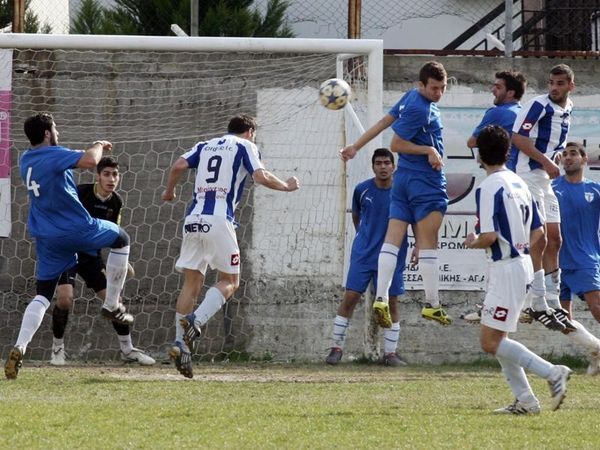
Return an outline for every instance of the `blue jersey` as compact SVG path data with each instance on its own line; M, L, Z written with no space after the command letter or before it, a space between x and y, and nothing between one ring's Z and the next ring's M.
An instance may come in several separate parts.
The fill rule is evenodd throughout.
M518 114L513 127L513 133L517 133L532 140L536 149L550 158L557 152L565 148L568 133L570 126L570 121L573 104L569 98L564 108L556 104L545 94L536 97L529 101ZM522 152L517 152L515 159L517 173L522 173L543 167L540 163L530 158Z
M439 108L436 103L430 101L419 93L418 89L413 89L408 92L390 109L389 114L396 119L392 125L393 131L401 138L415 144L434 147L442 157L444 153L442 137L442 125ZM432 168L426 155L416 155L399 153L398 168L420 171L441 173Z
M85 233L95 227L92 217L79 200L76 186L71 169L75 168L83 153L82 151L75 151L59 146L49 146L25 151L20 160L20 174L28 190L30 202L28 222L28 231L33 237L42 238L53 238Z
M485 179L476 190L477 224L475 228L477 233L486 233L493 232L497 233L497 240L490 246L489 255L493 261L514 258L529 253L530 237L531 231L542 226L535 202L524 181L516 174L508 170L502 170L491 174Z
M600 184L594 181L586 179L580 183L570 183L562 176L553 181L554 192L558 200L560 209L562 244L559 255L560 269L576 269L595 268L600 262L600 244L598 236L600 216Z
M378 188L373 177L360 183L354 189L352 204L352 213L360 215L360 221L357 229L357 233L353 242L351 255L352 261L360 262L365 265L373 265L377 267L378 256L386 234L389 214L390 196L391 188L385 189Z
M522 108L521 104L518 102L512 102L510 103L503 103L488 109L485 113L479 125L475 129L472 134L473 137L477 138L482 130L489 125L496 125L500 126L512 135L513 126L518 113ZM509 169L515 171L517 150L513 145L511 148L510 158L506 165Z

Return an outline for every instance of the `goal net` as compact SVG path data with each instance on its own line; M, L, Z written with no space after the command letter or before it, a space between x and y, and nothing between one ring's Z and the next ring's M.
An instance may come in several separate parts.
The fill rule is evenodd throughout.
M111 140L123 174L118 191L124 199L122 225L132 237L130 260L137 274L126 282L123 300L135 317L132 333L134 344L161 360L174 339L174 307L183 279L173 268L180 249L182 220L193 193L193 171L188 171L179 185L175 202L162 202L161 196L171 164L198 141L225 134L229 118L243 112L258 117L257 143L266 167L282 178L297 176L303 188L296 193L280 193L248 184L237 214L237 233L242 255L240 287L232 300L209 322L199 342L196 358L239 358L320 359L329 343L331 322L340 297L344 266L348 199L356 180L370 173L347 173L337 154L349 135L355 140L357 123L348 112L327 110L318 104L318 87L323 80L340 75L350 83L354 93L352 108L365 124L381 114L381 41L304 40L300 39L170 38L87 36L0 36L0 46L13 54L1 59L12 73L10 124L12 217L10 237L0 239L4 262L0 279L0 339L3 359L15 342L24 309L35 293L35 251L26 230L28 194L18 175L18 158L29 145L22 131L24 119L38 112L50 112L56 120L61 145L81 150L97 139ZM118 357L118 339L111 326L99 316L100 303L79 279L75 291L75 302L65 336L66 353L73 360L109 360ZM28 350L27 359L50 359L52 305ZM94 173L87 171L79 173L78 182L94 182ZM205 285L214 283L214 275L209 272Z

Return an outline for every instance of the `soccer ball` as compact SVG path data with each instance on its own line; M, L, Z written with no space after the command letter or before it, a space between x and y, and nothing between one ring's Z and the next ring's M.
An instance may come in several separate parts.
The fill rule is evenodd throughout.
M324 81L321 85L319 92L319 99L321 104L327 108L333 110L338 110L344 107L348 102L351 96L351 88L344 80L335 78Z

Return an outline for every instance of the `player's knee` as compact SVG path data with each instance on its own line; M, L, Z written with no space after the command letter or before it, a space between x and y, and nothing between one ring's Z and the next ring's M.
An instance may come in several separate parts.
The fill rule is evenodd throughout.
M67 310L67 311L71 309L73 301L73 297L69 295L58 293L56 303L56 307L57 307L62 310Z
M481 349L485 352L494 356L496 352L499 344L495 339L491 339L489 336L485 336L481 335L480 340Z
M111 248L116 249L125 247L130 245L130 238L126 231L122 228L120 226L119 231L119 235L110 247Z

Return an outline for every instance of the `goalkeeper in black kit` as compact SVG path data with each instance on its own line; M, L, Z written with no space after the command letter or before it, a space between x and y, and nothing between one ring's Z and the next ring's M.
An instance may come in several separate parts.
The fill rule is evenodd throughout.
M78 263L76 267L63 273L60 278L57 289L57 301L52 312L53 343L50 364L57 366L65 365L65 353L64 336L70 310L73 303L73 290L77 273L85 282L87 287L93 290L99 298L104 299L106 288L105 264L99 251L95 255L78 252ZM108 156L101 159L97 166L96 183L78 185L78 195L81 202L92 217L111 221L120 224L123 201L119 194L115 191L120 180L119 165L114 157ZM141 350L133 346L129 325L112 321L112 325L117 333L121 352L121 359L126 362L136 362L142 365L151 365L155 363L154 359Z

